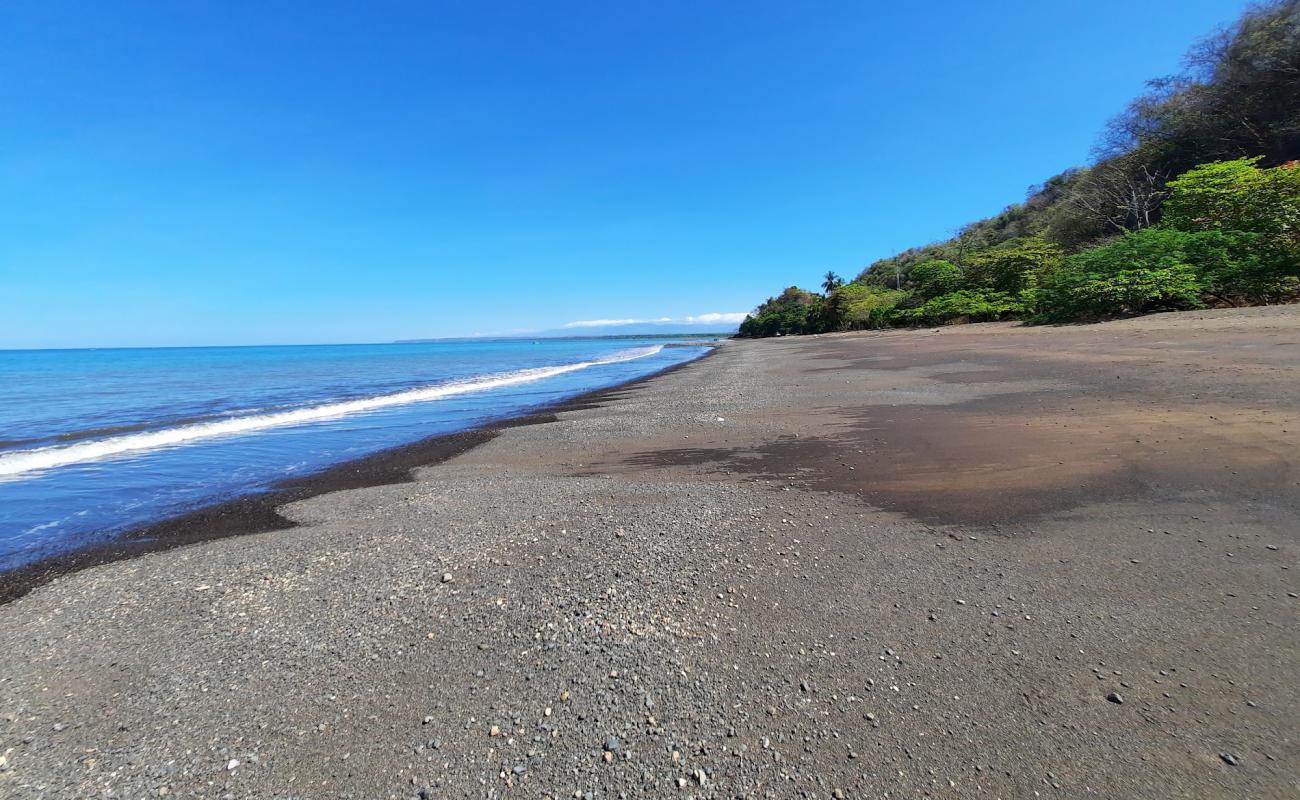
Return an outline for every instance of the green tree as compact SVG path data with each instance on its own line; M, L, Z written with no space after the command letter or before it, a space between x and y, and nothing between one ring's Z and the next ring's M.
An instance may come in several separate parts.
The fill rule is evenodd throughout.
M822 298L818 295L795 286L787 287L779 296L769 298L741 323L738 335L758 337L818 332Z
M1205 295L1217 302L1233 306L1245 304L1283 301L1295 295L1300 278L1300 261L1295 258L1294 249L1281 247L1277 238L1254 232L1230 230L1183 232L1182 251L1184 260L1194 268Z
M1152 311L1201 307L1202 283L1189 259L1186 246L1188 233L1158 228L1146 228L1129 234L1110 243L1070 256L1062 267L1043 275L1036 296L1039 313L1046 320L1094 319L1103 317Z
M950 261L939 259L931 259L915 265L911 270L910 277L916 288L919 295L924 299L930 299L953 291L961 287L964 281L964 275L961 269Z
M1279 238L1279 246L1300 247L1300 169L1293 162L1269 170L1258 167L1261 156L1203 164L1184 173L1169 183L1170 195L1165 204L1163 223L1167 226L1188 231L1225 230L1246 231Z
M1004 292L964 289L934 297L918 307L899 312L898 317L900 321L918 324L943 324L959 322L980 322L993 321L1022 314L1026 309L1020 300Z
M849 329L858 329L886 327L891 319L891 313L898 303L908 296L907 292L877 286L858 283L850 283L838 288L834 294L835 300L840 309L841 327Z
M1034 287L1040 274L1057 268L1063 263L1064 253L1060 247L1040 237L1027 237L1010 241L995 248L975 254L970 257L966 275L969 283L996 291L1014 295Z

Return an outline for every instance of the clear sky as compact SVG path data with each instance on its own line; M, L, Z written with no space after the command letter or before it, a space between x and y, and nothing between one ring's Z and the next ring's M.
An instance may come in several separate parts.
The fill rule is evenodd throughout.
M745 311L791 282L813 287L828 268L850 277L874 259L949 235L957 226L1023 199L1026 187L1086 159L1103 123L1154 77L1174 72L1191 42L1236 17L1245 4L1226 0L1011 0L1000 2L558 2L174 2L5 0L0 12L0 347L347 342L548 329L578 320L672 318Z

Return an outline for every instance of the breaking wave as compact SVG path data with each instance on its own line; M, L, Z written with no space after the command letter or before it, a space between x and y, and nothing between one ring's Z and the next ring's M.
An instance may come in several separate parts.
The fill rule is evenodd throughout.
M121 454L151 450L219 437L305 423L329 420L389 407L437 400L449 397L537 381L596 366L653 356L662 350L662 344L626 350L598 359L548 367L522 369L369 397L265 414L252 414L146 432L85 441L74 444L0 453L0 479L17 477L29 473L116 456Z

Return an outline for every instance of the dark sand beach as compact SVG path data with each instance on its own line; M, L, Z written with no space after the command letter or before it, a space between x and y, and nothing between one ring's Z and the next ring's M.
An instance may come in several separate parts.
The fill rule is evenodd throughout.
M1027 327L1011 324L730 342L705 360L490 433L472 434L455 450L392 463L386 478L325 486L256 512L281 521L275 531L223 536L200 514L173 532L184 547L116 554L98 565L31 578L0 611L0 796L20 798L127 797L331 798L908 797L1295 798L1300 786L1300 306L1159 315L1089 326Z

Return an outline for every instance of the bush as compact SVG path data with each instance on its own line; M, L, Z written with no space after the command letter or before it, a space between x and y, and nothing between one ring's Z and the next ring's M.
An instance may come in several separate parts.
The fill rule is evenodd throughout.
M747 317L741 324L738 331L740 336L751 337L762 337L798 334L810 332L810 321L812 306L789 306L782 308L765 311Z
M895 315L900 321L913 324L942 324L962 321L967 322L993 321L1022 314L1025 310L1024 303L1008 293L991 291L959 290L933 298L916 308L900 311Z
M922 298L930 299L959 289L964 281L964 276L961 269L949 261L938 259L931 259L914 266L909 277L916 285L917 291Z
M1070 256L1061 268L1042 274L1035 296L1039 315L1047 320L1091 319L1150 311L1201 307L1202 284L1188 259L1187 240L1190 234L1179 231L1150 228L1128 234L1108 244Z
M908 296L908 292L855 283L843 285L835 291L834 303L839 310L842 322L840 327L850 329L879 328L889 325L892 310L904 299Z
M1186 231L1245 231L1279 238L1279 247L1300 245L1300 168L1291 163L1268 170L1257 167L1260 157L1202 164L1182 174L1168 184L1170 194L1165 203L1163 225Z
M1184 260L1196 271L1204 293L1213 300L1231 305L1277 302L1288 299L1295 294L1300 273L1300 262L1276 237L1259 233L1230 230L1210 230L1186 234L1182 242Z
M1058 268L1063 261L1064 255L1060 247L1039 237L1028 237L1010 241L991 249L972 254L966 276L971 284L1014 295L1032 288L1039 273Z
M792 286L787 288L778 296L769 298L740 324L738 335L748 337L758 337L819 332L822 298L817 294Z

